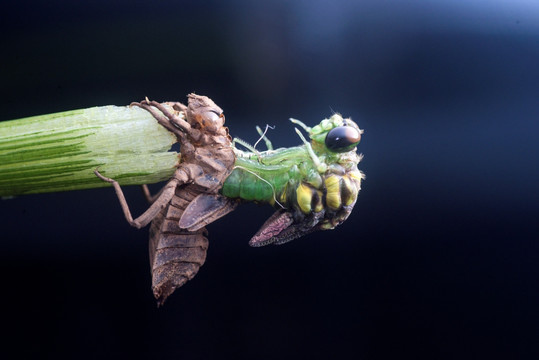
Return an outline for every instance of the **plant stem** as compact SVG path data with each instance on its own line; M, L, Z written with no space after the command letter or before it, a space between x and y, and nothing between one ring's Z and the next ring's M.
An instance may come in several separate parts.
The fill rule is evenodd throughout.
M85 189L111 185L97 178L93 172L97 167L103 175L115 179L122 185L147 184L166 180L171 177L179 160L178 153L168 151L177 138L160 125L149 112L137 107L103 106L0 122L0 196Z

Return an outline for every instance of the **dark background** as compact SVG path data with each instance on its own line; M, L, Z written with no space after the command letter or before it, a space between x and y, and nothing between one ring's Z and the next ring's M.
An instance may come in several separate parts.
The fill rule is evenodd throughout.
M269 359L293 358L428 359L530 359L539 357L539 245L538 241L539 189L539 4L533 1L197 1L95 1L81 6L82 2L48 0L1 5L0 120L110 104L124 105L147 96L158 101L183 100L190 91L209 96L224 109L232 134L252 142L256 140L255 125L276 125L269 135L276 146L291 146L300 143L287 119L292 116L312 125L336 111L351 117L366 131L358 150L366 155L359 167L368 175L351 218L336 230L314 234L283 246L251 248L246 244L273 209L249 204L209 227L211 245L206 263L197 276L157 309L151 293L146 230L134 230L125 221L112 189L24 196L0 203L1 246L0 255L1 312L3 331L1 351L19 356L86 358ZM147 207L138 188L127 188L127 199L137 215Z

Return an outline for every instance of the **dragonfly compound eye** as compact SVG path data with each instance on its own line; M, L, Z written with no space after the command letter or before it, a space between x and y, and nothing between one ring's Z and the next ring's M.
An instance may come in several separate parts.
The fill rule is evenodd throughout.
M331 151L340 153L348 151L354 148L358 144L361 139L361 135L359 131L355 128L350 126L339 126L329 131L326 137L325 142L326 147Z

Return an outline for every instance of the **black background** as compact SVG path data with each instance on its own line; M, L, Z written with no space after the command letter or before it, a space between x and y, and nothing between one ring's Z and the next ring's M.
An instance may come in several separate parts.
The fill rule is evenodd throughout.
M255 125L276 125L269 135L276 146L291 146L300 143L287 117L295 117L313 125L336 111L351 117L366 131L358 150L366 155L359 167L368 175L351 218L334 231L314 234L280 247L251 248L246 244L273 209L249 204L209 227L211 244L207 261L197 276L157 309L151 293L146 230L135 230L126 223L112 189L24 196L0 202L0 273L3 351L19 355L103 359L109 357L203 359L358 358L362 359L425 358L429 359L536 358L539 354L539 245L538 241L539 185L539 6L533 1L243 1L101 1L83 2L50 0L1 5L0 120L108 104L124 105L147 96L158 101L183 100L190 91L209 96L224 109L232 135L256 141ZM131 207L137 215L147 206L137 187L125 189Z

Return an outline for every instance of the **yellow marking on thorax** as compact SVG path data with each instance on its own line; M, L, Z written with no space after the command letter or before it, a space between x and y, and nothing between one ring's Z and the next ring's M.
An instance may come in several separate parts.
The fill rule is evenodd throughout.
M340 208L341 204L340 178L339 176L334 175L330 175L325 179L326 195L326 203L330 209L336 210Z
M307 214L311 212L312 191L310 187L302 183L301 183L296 190L297 200L299 206L302 212Z

